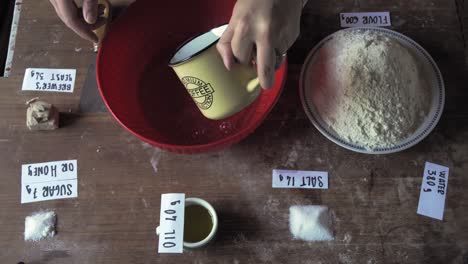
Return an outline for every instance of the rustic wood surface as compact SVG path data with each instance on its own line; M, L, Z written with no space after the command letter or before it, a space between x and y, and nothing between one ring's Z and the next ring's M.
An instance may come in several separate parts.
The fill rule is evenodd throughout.
M439 0L389 1L385 0L351 1L310 0L304 12L301 37L290 52L291 67L283 96L267 120L254 134L235 146L217 153L192 156L180 155L162 151L145 144L125 130L107 113L83 115L78 112L80 94L92 56L92 47L63 26L47 0L24 0L11 78L0 80L0 260L4 263L170 263L468 263L468 77L464 57L464 39L455 1ZM310 123L303 112L298 95L298 74L305 55L323 37L339 29L338 13L344 11L388 11L392 12L393 28L415 39L432 54L442 71L446 85L446 108L440 123L429 137L411 149L397 154L374 156L353 153L337 146L322 136ZM216 241L207 248L178 255L160 255L156 253L158 240L154 232L159 220L160 193L184 192L189 196L201 197L212 203L219 213L220 227ZM20 205L20 164L57 160L77 158L79 169L79 198ZM309 243L292 239L288 226L288 207L296 205L322 204L329 206L336 215L335 242ZM416 214L423 169L425 160L451 167L444 221L436 221ZM26 67L77 68L76 91L72 94L21 92L23 74ZM329 171L330 190L288 190L271 188L271 170L276 168ZM66 113L63 128L49 133L31 133L25 126L25 102L36 95L48 101ZM54 210L58 216L58 233L54 238L34 243L23 241L24 217L42 209ZM118 4L130 2L122 0Z

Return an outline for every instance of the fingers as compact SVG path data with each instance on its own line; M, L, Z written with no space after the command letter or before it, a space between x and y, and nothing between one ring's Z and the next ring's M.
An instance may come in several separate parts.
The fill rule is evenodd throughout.
M279 40L278 39L278 43L275 47L275 70L279 69L283 63L285 59L288 50L291 45L292 47L291 38L287 36L281 36Z
M282 58L277 58L281 62L277 62L275 50L271 44L270 38L267 35L263 34L264 37L258 39L256 44L249 40L248 35L244 29L239 29L237 24L235 30L230 25L226 30L221 37L216 46L218 51L223 59L223 63L228 70L232 69L232 64L236 63L236 59L241 63L246 64L250 64L252 59L252 54L255 47L257 69L260 82L262 87L266 89L271 88L274 82L275 64L282 62Z
M228 26L226 30L221 37L216 46L218 51L220 54L223 60L223 62L225 66L229 71L235 62L234 56L232 51L231 42L233 35L234 32L230 26Z
M81 37L90 41L96 44L99 40L97 36L93 33L89 25L83 21L79 20L74 20L67 24L67 26L68 26L77 34Z
M250 32L249 26L242 22L237 24L236 29L233 35L231 43L232 51L235 57L240 63L244 64L248 64L251 62L252 54L254 43L251 39L249 35L249 30Z
M55 5L57 5L55 0L50 0L50 2L53 6L56 11L57 11L57 6Z
M286 53L279 53L278 50L275 50L275 56L274 71L278 70L281 66L283 63L285 59Z
M68 0L50 0L55 10L59 17L64 23L68 27L81 37L95 43L99 41L97 36L91 31L96 28L96 25L91 25L87 23L80 17L78 9L74 1ZM104 24L102 21L98 20L97 26Z
M84 0L83 3L83 16L85 20L88 24L93 24L96 22L98 15L98 1L96 0Z
M257 42L257 69L258 75L261 85L264 89L268 89L272 87L274 83L274 73L275 71L274 66L276 62L276 57L274 49L268 41L262 40Z
M103 17L98 17L97 21L93 24L92 25L88 25L88 26L91 30L95 30L102 26L106 23L107 19Z
M229 31L224 34L217 46L219 52L223 58L224 63L228 68L234 61L236 57L240 63L246 64L250 64L252 57L256 57L255 62L260 82L263 88L270 88L273 86L275 69L281 66L284 60L284 55L298 37L300 28L300 19L302 9L298 7L306 0L299 1L247 0L238 0L235 5L229 26Z

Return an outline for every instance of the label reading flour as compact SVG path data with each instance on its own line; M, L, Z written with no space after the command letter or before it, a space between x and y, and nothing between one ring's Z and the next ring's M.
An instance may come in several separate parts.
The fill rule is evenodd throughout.
M66 160L62 161L58 161L42 163L28 164L22 165L22 171L21 175L22 179L21 199L21 203L26 203L42 201L77 197L78 193L77 186L77 160Z
M273 170L272 181L272 188L291 188L314 189L328 189L328 172L318 171L304 171L282 170Z
M388 12L362 12L358 13L340 13L340 19L341 27L360 27L367 26L378 27L391 26L390 13Z
M22 88L23 91L49 91L58 92L73 93L75 83L76 71L75 69L57 69L35 68L27 68L25 72Z
M159 240L158 253L183 253L183 238L184 224L185 194L177 193L172 193L170 194L162 194L161 197L160 224L159 229Z
M426 216L440 220L442 220L444 211L447 189L449 172L449 168L432 163L426 161L424 172L423 180L420 193L420 196L417 213Z

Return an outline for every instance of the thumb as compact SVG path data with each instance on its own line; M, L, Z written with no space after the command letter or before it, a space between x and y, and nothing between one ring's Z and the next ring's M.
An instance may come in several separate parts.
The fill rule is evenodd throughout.
M88 24L93 24L97 21L98 9L98 0L84 0L83 3L83 16L85 20Z

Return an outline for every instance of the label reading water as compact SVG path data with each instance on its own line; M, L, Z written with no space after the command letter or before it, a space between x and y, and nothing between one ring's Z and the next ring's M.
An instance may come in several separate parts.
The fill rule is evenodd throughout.
M443 166L428 162L426 162L424 170L424 174L420 193L420 197L417 212L418 214L441 220L443 219L444 208L448 184L449 168Z
M21 203L27 203L47 200L51 200L77 197L78 193L77 188L77 160L65 160L63 161L59 161L40 163L22 165L21 182L22 180L21 199Z
M391 26L390 13L388 12L361 12L357 13L340 13L340 19L341 27L358 27L369 26L378 27Z
M22 88L23 91L49 91L58 92L73 93L75 83L76 71L75 69L58 69L36 68L27 68L25 72Z
M291 188L314 189L328 189L328 172L318 171L304 171L282 170L273 170L272 179L272 188Z
M184 220L185 198L185 194L181 193L172 193L170 194L162 194L161 197L160 225L158 231L159 229L159 240L158 253L183 253L183 242Z

